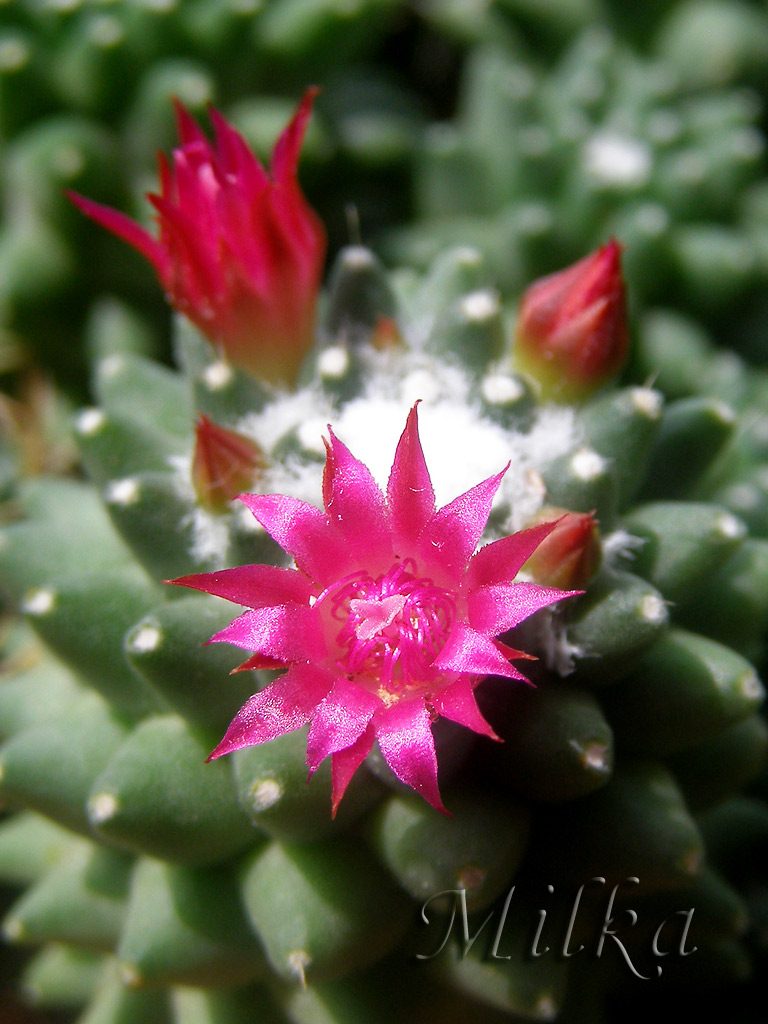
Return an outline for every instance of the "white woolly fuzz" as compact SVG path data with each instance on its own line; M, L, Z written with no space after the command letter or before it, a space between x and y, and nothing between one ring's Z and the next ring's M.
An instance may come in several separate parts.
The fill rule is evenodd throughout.
M225 517L210 513L198 505L180 521L180 528L190 530L192 537L190 555L194 561L216 567L223 565L228 555L229 545L229 529ZM192 483L192 452L185 455L171 457L169 462L174 471L173 481L175 489L183 500L194 500L194 489Z
M620 563L632 560L645 543L644 537L636 537L625 530L615 530L603 538L603 560L609 567L614 568Z
M193 537L192 552L193 558L200 563L218 567L222 565L227 557L229 545L229 532L226 520L221 516L214 515L201 508L197 508L191 515L183 520L182 526L190 525Z
M278 398L271 404L240 422L237 428L255 439L268 452L286 434L293 432L304 449L323 457L328 424L354 455L368 466L381 488L386 488L394 453L411 407L418 400L420 436L439 508L509 464L494 507L504 509L505 530L519 529L538 510L544 497L539 472L556 458L573 449L576 439L572 409L553 405L541 408L527 433L515 433L484 417L471 392L470 380L460 369L413 353L394 367L391 357L372 367L366 391L334 413L327 398L312 388ZM260 485L262 491L286 493L319 505L322 464L287 459L270 464Z

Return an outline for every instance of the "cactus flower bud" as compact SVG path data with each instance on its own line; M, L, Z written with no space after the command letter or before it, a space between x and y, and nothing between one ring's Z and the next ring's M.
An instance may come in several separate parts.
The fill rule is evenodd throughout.
M313 342L315 310L326 244L323 226L304 198L296 178L299 151L317 89L310 89L274 148L269 175L238 132L214 109L210 113L216 136L213 145L180 104L175 104L181 145L173 152L173 166L160 154L161 193L148 195L157 213L160 236L156 238L125 215L73 193L70 197L80 210L135 248L151 262L172 306L189 318L234 364L273 384L294 384L304 356Z
M621 267L621 246L614 238L598 250L570 267L534 282L525 292L520 305L513 357L516 368L539 382L543 396L550 399L569 401L587 397L620 371L629 349L625 288Z
M231 502L244 490L251 488L265 464L264 454L255 442L239 433L223 428L201 414L197 418L195 430L195 444L192 463L192 480L199 502L210 511L222 512L227 510Z
M522 567L539 585L562 588L584 588L599 566L601 558L601 550L598 525L593 513L573 512L551 506L544 506L528 525L532 527L549 522L556 522L552 530Z

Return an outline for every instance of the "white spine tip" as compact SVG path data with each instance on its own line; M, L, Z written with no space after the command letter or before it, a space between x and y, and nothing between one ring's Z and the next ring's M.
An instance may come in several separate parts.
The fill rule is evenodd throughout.
M116 814L119 806L119 802L114 794L106 792L95 794L88 800L87 807L88 815L92 824L97 826L106 822L113 818Z
M607 745L599 742L593 742L587 744L583 749L581 753L581 760L584 767L599 773L604 773L610 768L610 753Z
M356 246L349 246L343 253L344 264L349 268L356 270L360 270L367 269L375 265L375 260L371 251L364 246Z
M668 614L665 602L658 596L654 594L648 594L640 600L639 611L640 617L645 621L651 623L663 623L668 618Z
M571 468L575 476L580 480L588 482L598 479L604 474L606 467L606 461L596 452L590 449L582 448L574 454L571 460Z
M643 387L636 387L631 389L631 398L632 404L636 411L643 415L649 420L654 421L658 420L661 415L663 406L663 399L660 393L654 389Z
M221 360L206 365L201 377L204 385L209 392L216 392L224 389L230 384L233 378L233 371L229 364Z
M729 513L723 513L716 518L715 527L717 534L726 539L737 539L743 537L746 532L745 524L739 519Z
M128 637L126 642L129 652L138 654L149 653L157 650L161 647L163 637L159 626L153 623L143 623L138 626Z
M343 345L331 345L324 349L318 357L318 370L322 378L333 380L343 378L349 370L350 361L348 351Z
M284 792L283 787L278 780L271 778L255 780L250 789L250 795L251 805L255 811L260 812L268 809L278 803L282 797Z
M106 379L112 379L121 373L125 367L125 359L119 355L112 355L104 358L99 365L100 375Z
M107 484L104 493L104 498L107 503L122 507L127 507L137 503L140 496L140 488L137 480L133 478L122 478L124 479L112 481Z
M454 256L457 264L468 269L474 269L483 266L483 257L479 249L471 246L458 246L454 251Z
M737 418L734 410L729 405L722 401L714 399L711 404L713 415L722 423L729 426L734 424Z
M304 989L306 987L306 977L305 973L306 969L311 963L311 957L306 950L300 949L290 951L287 957L287 961L290 971L296 978Z
M471 322L484 323L496 316L500 311L500 301L497 293L489 288L469 293L461 302L461 310L464 316Z
M757 701L762 700L765 693L764 688L759 678L755 672L750 670L746 672L739 678L737 686L738 691L745 697L751 700Z
M21 603L22 611L29 615L36 616L43 616L48 614L54 610L56 602L56 592L48 588L35 588L27 592Z
M75 431L82 436L87 437L95 436L102 430L106 423L107 419L103 411L97 408L86 408L79 413L75 421Z

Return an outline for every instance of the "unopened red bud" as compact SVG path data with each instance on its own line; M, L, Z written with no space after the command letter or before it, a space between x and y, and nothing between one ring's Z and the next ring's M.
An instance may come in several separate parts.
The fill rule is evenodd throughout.
M528 526L559 520L557 526L541 543L522 568L539 584L568 589L583 589L599 567L601 559L601 547L598 524L592 513L571 512L561 508L548 506L541 509Z
M314 343L315 312L326 245L325 228L302 194L297 179L299 153L317 89L308 89L294 116L274 146L269 174L250 150L244 138L215 109L210 112L216 138L211 142L180 103L175 104L180 142L170 161L160 157L160 193L148 195L155 209L159 230L156 236L120 212L71 193L71 197L80 210L138 250L152 264L173 307L187 317L232 364L278 386L296 382L303 359Z
M617 374L625 362L629 341L626 307L626 292L621 267L621 245L613 239L598 250L570 267L534 282L524 294L520 306L513 357L516 367L539 382L543 397L568 401L588 396Z
M380 350L385 350L398 347L402 345L402 335L396 321L392 317L380 316L371 335L371 344L376 348Z
M262 451L253 440L241 434L221 427L203 415L199 415L196 423L194 452L192 463L192 481L200 503L209 511L220 512L228 510L231 501L241 493L250 489L265 467L266 461Z

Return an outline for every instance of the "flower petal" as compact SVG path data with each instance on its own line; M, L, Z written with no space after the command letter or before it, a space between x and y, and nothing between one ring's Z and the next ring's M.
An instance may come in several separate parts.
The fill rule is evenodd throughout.
M365 759L372 748L375 737L375 730L370 723L359 738L350 746L332 755L332 817L335 817L340 802L355 772Z
M312 592L311 586L306 576L294 570L268 565L258 564L237 567L208 573L194 574L167 581L175 585L181 585L216 596L253 609L290 603L307 604Z
M320 90L315 86L307 89L291 121L281 134L274 147L271 160L270 170L274 183L283 184L292 180L297 172L300 150L315 98Z
M417 403L410 411L405 428L398 443L388 483L387 494L390 524L395 540L415 543L424 528L435 514L435 497L418 432Z
M475 732L495 740L501 740L481 713L474 694L475 685L469 675L463 673L457 680L445 688L433 698L432 703L437 713L442 716L469 728Z
M251 697L235 716L224 737L208 758L209 761L244 747L259 744L278 737L301 727L308 721L313 710L330 689L332 678L329 674L317 671L310 666L300 665L293 667L281 677Z
M286 668L287 666L286 662L262 654L256 653L249 658L244 662L230 671L230 674L253 670L276 670Z
M484 586L468 595L468 617L472 627L487 636L495 636L517 625L538 610L565 598L581 593L580 591L565 591L555 588L543 587L534 583L522 582L505 585Z
M314 506L295 498L274 494L263 495L243 494L238 497L251 511L255 517L280 546L294 558L298 568L313 580L324 585L338 579L340 567L345 569L349 559L349 553L342 540L331 527L324 513Z
M474 630L466 623L460 622L454 624L444 646L433 663L433 668L449 671L482 675L497 675L516 680L527 681L507 660L491 639Z
M338 530L357 558L363 558L368 563L381 557L391 556L391 543L384 496L367 466L355 458L329 427L331 443L328 449L323 481L323 494L325 507L331 524Z
M247 611L213 636L210 642L225 642L285 662L301 662L313 659L321 659L326 655L318 616L308 607L291 603L278 606L261 608Z
M419 540L419 549L422 556L431 566L440 566L454 583L459 581L486 525L491 509L492 502L508 466L498 474L487 479L458 497L438 511L426 526Z
M465 586L470 589L500 583L511 583L529 557L549 534L553 531L560 519L556 519L551 522L543 523L493 542L482 547L471 558L465 579Z
M334 683L332 690L318 706L312 717L307 746L307 764L311 776L328 754L334 754L354 744L366 729L375 711L382 706L382 701L369 691L343 677L338 677Z
M170 269L170 260L164 247L139 224L122 213L70 191L67 196L81 212L138 250L153 266L163 282L167 282Z
M379 746L386 761L398 779L421 795L436 809L446 813L439 794L437 775L437 762L430 716L422 699L408 701L400 701L375 715L374 720Z

